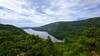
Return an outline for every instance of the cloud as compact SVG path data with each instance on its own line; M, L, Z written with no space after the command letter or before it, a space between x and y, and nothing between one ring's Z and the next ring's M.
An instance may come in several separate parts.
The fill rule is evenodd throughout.
M47 24L54 22L61 21L70 21L79 20L81 19L93 17L100 16L100 0L0 0L0 23L8 24L12 24L18 26L31 26L36 27L34 26L39 26Z

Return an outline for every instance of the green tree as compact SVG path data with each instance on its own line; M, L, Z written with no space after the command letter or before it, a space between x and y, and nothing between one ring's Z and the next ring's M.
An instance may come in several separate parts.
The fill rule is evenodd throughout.
M100 41L97 40L100 40L100 29L98 28L92 27L94 28L89 28L84 31L83 34L83 36L85 37L81 38L80 42L81 41L80 43L84 46L83 48L88 50L90 52L90 56L96 55L94 56L98 55L98 50L97 52L98 48L97 47L100 47L99 45L100 43ZM99 50L100 50L100 49L99 48Z

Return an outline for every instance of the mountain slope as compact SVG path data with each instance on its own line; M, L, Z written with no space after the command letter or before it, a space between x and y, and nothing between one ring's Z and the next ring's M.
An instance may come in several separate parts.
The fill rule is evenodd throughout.
M62 56L63 54L63 52L58 49L62 49L57 47L59 46L55 46L55 44L51 41L50 37L46 40L42 39L38 36L26 34L23 30L17 27L10 25L4 25L0 24L0 56L41 56L39 55L44 56L53 56L57 55L58 56Z
M6 25L0 24L0 32L3 34L2 32L6 33L9 32L9 34L18 34L16 35L26 34L26 32L25 32L21 29L17 27L10 25Z
M33 28L34 29L40 31L46 31L50 34L54 36L59 39L62 39L66 37L68 38L77 37L81 34L84 29L88 27L96 27L100 28L100 17L94 17L96 18L91 18L84 20L79 21L65 22L58 22L49 24L44 26Z

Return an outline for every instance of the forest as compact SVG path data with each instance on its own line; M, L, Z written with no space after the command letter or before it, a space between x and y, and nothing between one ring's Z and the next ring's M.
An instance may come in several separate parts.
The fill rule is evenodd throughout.
M0 28L0 56L62 56L63 54L63 53L62 49L58 49L60 48L62 48L62 47L58 45L60 47L58 48L57 45L53 44L53 42L51 41L49 37L48 38L47 40L42 39L37 36L31 35L30 35L26 33L22 30L21 29L14 26L8 25L2 25L1 23Z
M100 24L100 19L99 17L97 21L97 19L93 20L95 19L85 21L84 25L85 23L88 27L83 26L83 24L80 24L76 23L78 24L78 29L77 28L69 29L73 31L70 32L65 31L64 36L61 40L64 40L64 42L59 42L53 43L48 35L48 39L45 40L40 38L38 35L36 37L33 33L33 35L28 34L22 30L22 29L15 26L9 25L0 24L0 56L100 56L100 26L99 28ZM72 30L75 29L80 30L81 29L83 30L80 31L74 31ZM68 35L71 37L68 38L67 34L68 32L71 33ZM79 34L80 32L79 36L77 33L77 35L73 34L78 32ZM84 27L84 29L81 28L79 27ZM61 29L66 29L64 28L58 28ZM59 31L58 33L57 37L59 35ZM84 21L79 21L82 22ZM71 26L69 27L71 28ZM69 35L71 34L71 36Z

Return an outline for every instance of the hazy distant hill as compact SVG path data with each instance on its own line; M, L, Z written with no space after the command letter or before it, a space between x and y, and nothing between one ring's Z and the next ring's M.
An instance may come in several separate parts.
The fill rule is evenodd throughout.
M49 24L44 26L33 28L33 29L41 31L46 31L50 34L54 36L59 39L62 39L66 37L70 38L79 36L84 29L88 27L99 27L100 29L100 17L94 17L96 18L91 18L84 20L77 21L67 22L58 22Z

